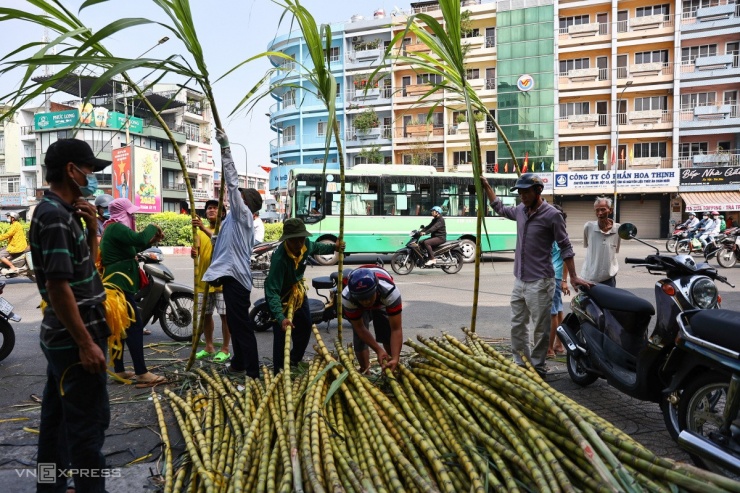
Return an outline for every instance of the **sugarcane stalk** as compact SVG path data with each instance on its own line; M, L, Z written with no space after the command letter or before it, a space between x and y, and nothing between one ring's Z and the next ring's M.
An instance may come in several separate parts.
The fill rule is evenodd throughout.
M159 401L159 395L152 389L151 395L154 403L158 421L160 427L161 437L164 449L165 463L164 467L165 471L165 478L164 489L165 493L169 493L173 491L173 482L174 478L172 466L172 452L167 428L166 423L161 405Z
M295 412L292 391L292 385L290 379L290 349L292 329L288 324L285 333L284 363L283 372L285 382L283 386L285 394L288 435L290 449L291 465L293 476L293 489L298 493L303 493L303 483L301 473L301 467L296 434ZM290 317L285 316L292 320L292 314L289 313Z

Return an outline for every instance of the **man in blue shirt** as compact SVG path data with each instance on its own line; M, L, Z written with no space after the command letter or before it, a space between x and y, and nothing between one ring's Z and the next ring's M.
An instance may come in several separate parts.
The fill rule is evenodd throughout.
M245 374L252 378L259 378L259 356L253 324L249 318L250 294L252 289L251 258L254 241L254 225L253 214L262 208L262 197L256 189L239 189L238 184L238 176L226 134L217 128L216 139L221 147L223 168L231 207L230 213L223 222L215 243L210 267L202 277L203 281L222 286L228 325L231 333L233 350L231 364L226 370L233 374Z

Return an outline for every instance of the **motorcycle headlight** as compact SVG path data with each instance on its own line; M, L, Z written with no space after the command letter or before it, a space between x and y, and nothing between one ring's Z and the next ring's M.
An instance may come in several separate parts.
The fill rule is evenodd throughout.
M716 306L718 298L718 291L713 281L707 278L700 278L693 283L690 289L691 299L693 305L698 308L705 309Z

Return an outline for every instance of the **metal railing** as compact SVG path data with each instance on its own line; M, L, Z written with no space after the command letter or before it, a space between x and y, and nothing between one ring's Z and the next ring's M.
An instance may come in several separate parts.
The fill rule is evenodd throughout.
M35 131L33 126L31 125L27 125L29 126L22 126L21 129L21 135L29 135L34 134Z
M681 17L682 23L685 24L696 22L697 17L697 13L700 8L708 8L706 7L699 7L697 8L693 8L687 11L682 12ZM715 0L712 5L708 7L723 6L721 5L735 4L734 17L740 17L740 3L738 3L734 0Z
M386 139L390 140L392 137L392 127L388 125L380 125L379 127L378 139ZM359 131L353 127L351 127L345 130L345 141L354 141L363 140L358 137Z
M485 36L485 40L484 45L485 48L492 48L496 46L496 36L494 35L492 36Z
M203 114L203 110L201 106L196 104L190 104L186 105L186 110L187 112L192 114L201 115Z

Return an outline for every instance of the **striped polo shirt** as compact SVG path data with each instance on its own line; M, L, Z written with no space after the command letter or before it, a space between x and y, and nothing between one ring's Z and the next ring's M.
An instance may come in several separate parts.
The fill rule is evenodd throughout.
M377 267L365 267L373 272L378 282L378 291L379 295L376 299L375 304L369 307L364 307L351 296L348 286L342 290L342 300L343 316L349 320L356 320L361 318L364 310L381 310L386 312L390 316L399 314L402 310L402 301L400 292L394 283L392 276L384 269Z
M110 330L106 322L103 304L106 295L100 278L94 264L80 219L74 213L74 208L55 193L47 190L34 212L29 234L33 264L40 296L48 304L43 314L40 336L43 345L54 348L75 346L74 339L58 318L51 305L46 287L46 280L67 280L71 288L84 324L93 339L97 341L103 340L110 335Z

